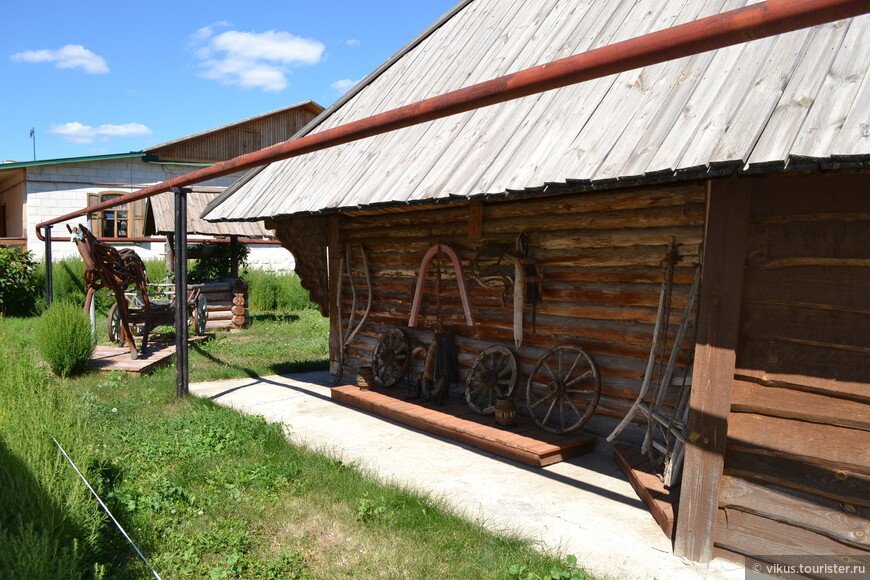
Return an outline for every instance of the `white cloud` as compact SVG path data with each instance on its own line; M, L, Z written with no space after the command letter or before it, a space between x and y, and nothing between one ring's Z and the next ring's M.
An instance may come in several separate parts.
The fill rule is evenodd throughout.
M37 63L44 62L55 62L57 68L79 68L90 74L101 74L108 73L109 69L104 59L81 45L67 45L57 50L46 49L40 50L19 52L11 56L12 60L23 62Z
M261 33L228 31L215 35L214 28L228 24L223 22L199 29L192 37L196 57L201 58L203 68L202 77L218 81L224 84L241 86L246 89L259 88L266 91L280 91L287 87L287 75L292 67L317 64L321 60L325 47L321 42L296 36L287 32L269 31Z
M349 79L342 79L332 83L330 87L343 93L344 93L352 87L357 84L358 81L353 80Z
M105 142L110 137L138 137L151 135L152 131L145 125L138 123L128 123L120 125L105 124L95 127L90 126L77 122L70 122L60 125L52 125L50 132L61 135L67 141L80 144L89 144L98 139Z
M360 46L361 42L357 39L349 39L346 41L346 45L351 47Z

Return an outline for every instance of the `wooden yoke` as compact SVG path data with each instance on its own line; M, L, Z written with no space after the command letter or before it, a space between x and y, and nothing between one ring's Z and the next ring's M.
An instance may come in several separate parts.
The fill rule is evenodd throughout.
M443 244L438 244L431 247L427 252L422 260L409 320L409 327L413 328L417 326L417 321L423 289L428 268L434 256L442 252L448 255L453 263L462 304L468 326L474 326L467 290L462 268L461 263L456 253L450 246Z

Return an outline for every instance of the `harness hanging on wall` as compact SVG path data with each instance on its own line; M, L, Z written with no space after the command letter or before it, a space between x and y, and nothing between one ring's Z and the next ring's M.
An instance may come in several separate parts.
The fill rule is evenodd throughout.
M523 342L524 330L524 310L528 305L532 309L532 333L536 330L536 307L542 298L540 269L529 257L529 242L527 232L522 232L516 239L514 250L494 245L485 245L478 250L472 263L472 278L484 287L491 288L502 287L502 300L506 304L509 288L513 287L513 332L515 347L520 348Z
M424 367L422 375L414 387L415 395L434 400L441 404L448 392L450 386L458 377L457 355L454 334L443 332L442 283L441 262L435 259L436 303L436 316L433 340L426 350L421 347L415 348L412 357L416 357L425 354ZM416 327L422 300L422 294L427 272L434 258L442 253L449 257L456 273L456 278L467 324L474 325L460 260L455 252L448 245L438 244L429 249L422 260L408 327Z

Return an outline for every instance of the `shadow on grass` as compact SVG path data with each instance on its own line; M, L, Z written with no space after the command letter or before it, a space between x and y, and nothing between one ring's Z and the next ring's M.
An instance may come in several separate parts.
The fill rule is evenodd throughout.
M328 359L319 359L307 361L293 361L277 362L269 365L270 374L285 374L300 373L328 369L329 365ZM261 374L254 370L242 366L229 364L207 351L197 344L192 344L191 348L208 360L217 364L240 371L250 378L259 378Z
M299 321L300 317L296 314L274 313L255 313L251 315L254 321L271 322L292 322Z

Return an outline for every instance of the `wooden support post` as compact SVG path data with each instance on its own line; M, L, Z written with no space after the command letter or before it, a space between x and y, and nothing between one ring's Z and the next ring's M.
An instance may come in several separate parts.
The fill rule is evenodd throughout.
M174 232L166 235L167 240L166 251L166 267L168 272L175 272L175 253L174 236Z
M483 201L478 200L469 202L468 213L468 239L479 239L482 237L483 217Z
M706 231L704 241L701 292L697 325L697 344L695 354L685 457L674 551L676 555L700 562L707 562L712 559L714 532L724 460L738 337L746 242L751 194L750 179L729 178L709 181Z
M338 302L339 279L341 275L341 251L339 243L339 229L338 216L334 214L327 217L327 233L328 261L327 265L328 287L329 341L330 376L337 377L341 374L341 349L343 348L341 336L341 319Z

